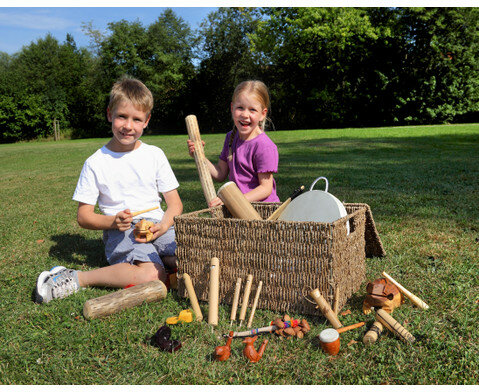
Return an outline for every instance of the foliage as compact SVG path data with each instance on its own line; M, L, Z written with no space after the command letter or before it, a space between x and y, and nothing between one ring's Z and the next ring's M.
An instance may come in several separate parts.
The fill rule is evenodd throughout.
M224 129L225 125L231 123L230 104L232 93L237 84L246 79L255 79L260 77L260 70L255 62L250 49L251 45L249 36L255 31L258 21L258 11L250 8L221 8L207 16L207 20L202 23L200 31L201 45L200 65L192 87L192 95L195 99L192 109L198 114L199 120L204 131Z
M0 385L172 385L290 385L312 384L329 385L476 385L479 371L479 334L478 327L479 276L476 271L479 254L479 184L479 125L448 125L387 128L320 129L270 132L280 151L279 172L275 175L279 197L284 201L300 184L308 187L317 176L323 175L329 179L329 191L344 202L369 203L386 254L385 258L366 259L366 281L341 310L339 317L344 326L365 320L367 326L341 334L341 350L335 358L324 355L316 336L331 325L319 313L306 317L313 330L302 340L284 340L268 335L260 337L270 339L263 357L257 364L250 364L242 355L243 344L240 339L233 340L231 357L225 362L213 361L215 346L226 344L221 335L230 331L230 305L220 304L218 326L213 329L206 322L208 303L200 303L206 321L172 326L172 338L182 341L182 348L174 354L163 352L150 344L149 339L166 320L190 306L189 300L170 291L164 301L141 305L104 318L87 321L81 311L87 300L111 293L113 289L87 288L67 298L40 305L33 303L33 292L39 273L57 264L85 271L106 265L101 232L81 229L76 222L76 204L71 198L84 160L108 139L66 140L55 143L19 143L0 146L0 199L6 202L0 214ZM417 338L415 344L405 344L386 331L372 347L365 347L361 340L375 317L363 315L361 308L367 282L380 277L383 269L431 307L426 311L415 308L408 299L392 316ZM179 191L187 213L205 208L206 204L194 160L188 156L184 135L145 136L144 141L163 148L180 183ZM207 157L215 157L223 144L223 134L204 134ZM279 313L257 308L252 328L267 326ZM232 291L235 282L221 279ZM265 281L262 293L268 294L268 286Z
M203 133L229 130L231 126L229 105L233 89L243 79L262 79L270 89L272 105L270 115L275 126L288 129L444 123L479 121L479 8L443 7L420 8L404 7L276 7L269 8L223 7L209 14L196 31L170 9L162 12L152 24L145 26L138 20L131 22L124 20L110 22L106 32L99 32L91 23L83 23L83 29L91 40L90 48L78 48L70 33L62 44L48 34L12 56L0 52L0 142L23 140L51 135L53 118L59 120L62 129L71 128L74 139L110 135L105 111L111 86L124 73L140 79L153 91L155 105L147 133L163 131L184 133L184 116L193 113L197 115Z

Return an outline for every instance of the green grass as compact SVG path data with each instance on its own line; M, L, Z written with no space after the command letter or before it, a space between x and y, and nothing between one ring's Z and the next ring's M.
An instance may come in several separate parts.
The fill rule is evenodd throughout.
M250 364L242 355L243 343L234 340L231 359L223 363L215 362L212 356L215 346L225 343L217 336L229 330L229 306L220 306L220 324L213 333L206 322L173 326L173 337L181 341L184 347L175 354L164 353L149 344L149 339L168 317L190 306L188 301L171 292L163 302L142 305L102 319L86 321L81 313L86 300L112 292L106 289L89 288L67 298L42 305L33 303L33 292L38 273L57 264L83 270L105 265L100 232L84 230L76 225L76 204L71 198L84 160L104 143L106 139L0 145L0 319L0 384L476 384L479 376L479 276L477 264L479 256L479 124L365 129L278 131L270 134L280 151L279 172L276 176L279 196L283 201L299 184L308 187L317 176L326 176L329 181L329 191L342 201L368 203L371 207L387 256L367 260L367 280L375 280L384 269L431 306L428 311L417 309L408 301L394 312L394 317L416 337L416 344L407 345L388 333L371 347L363 346L364 328L344 333L341 341L342 347L338 357L328 357L319 349L317 335L329 325L324 318L306 316L313 329L303 340L280 340L272 335L261 362ZM186 212L205 208L205 203L194 161L187 155L186 136L150 136L143 139L164 149L181 185L179 190ZM365 290L366 281L343 309L352 313L341 317L344 326L365 320L369 325L374 319L361 313ZM216 161L225 135L204 135L207 156ZM266 325L279 314L259 309L255 318L256 327ZM202 304L203 312L207 315L207 304Z

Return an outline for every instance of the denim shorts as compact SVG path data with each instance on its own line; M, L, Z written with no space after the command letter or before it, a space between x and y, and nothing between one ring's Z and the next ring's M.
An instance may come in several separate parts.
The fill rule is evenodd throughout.
M135 241L133 230L135 225L139 221L133 221L130 229L123 232L115 229L103 231L103 239L105 246L105 253L107 260L110 265L121 263L128 263L132 264L137 261L142 262L151 262L159 264L164 267L161 257L166 256L174 256L176 248L175 235L174 227L172 225L166 233L151 242L145 243L140 243ZM157 220L149 219L154 223L160 223Z

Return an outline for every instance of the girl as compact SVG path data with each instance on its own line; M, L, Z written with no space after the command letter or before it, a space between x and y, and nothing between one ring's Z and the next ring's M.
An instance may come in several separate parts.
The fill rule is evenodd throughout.
M234 127L226 136L223 148L219 157L218 163L214 164L207 160L207 164L212 177L215 181L223 182L229 173L229 180L235 182L248 201L280 202L276 192L276 184L272 174L278 171L278 151L276 146L266 134L264 130L270 103L268 89L262 81L250 80L241 83L237 86L232 96L231 111ZM190 156L194 156L194 143L190 140L187 141ZM217 197L209 203L210 207L221 205L222 201Z

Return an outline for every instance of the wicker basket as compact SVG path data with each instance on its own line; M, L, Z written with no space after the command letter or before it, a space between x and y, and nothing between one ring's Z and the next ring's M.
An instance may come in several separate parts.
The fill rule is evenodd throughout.
M368 204L345 204L348 215L332 223L298 222L256 220L249 221L232 218L225 206L184 214L175 218L178 265L178 273L187 273L191 276L198 300L208 301L209 268L211 257L217 257L220 261L220 303L232 304L235 284L238 277L242 277L243 287L248 274L254 275L250 302L254 295L258 282L263 280L263 287L258 304L258 308L301 314L319 314L319 310L306 298L310 289L318 288L331 305L337 288L339 289L338 306L342 308L351 295L358 290L365 277L365 256L383 256L384 252ZM252 203L265 220L281 203ZM180 296L188 296L181 279L178 286ZM347 221L351 232L347 234ZM213 212L222 217L213 217Z

